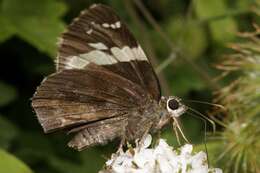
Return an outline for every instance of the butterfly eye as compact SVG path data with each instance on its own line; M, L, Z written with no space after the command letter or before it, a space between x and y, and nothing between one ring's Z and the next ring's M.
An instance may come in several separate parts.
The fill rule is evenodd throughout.
M175 110L179 108L179 102L176 100L174 99L172 99L168 101L168 106L171 110Z

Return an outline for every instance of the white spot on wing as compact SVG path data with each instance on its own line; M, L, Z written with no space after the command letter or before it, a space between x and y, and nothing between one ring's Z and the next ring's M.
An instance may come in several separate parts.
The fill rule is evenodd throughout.
M136 58L136 59L141 60L148 60L143 50L139 44L137 48L133 48L132 50Z
M100 65L113 64L117 62L112 56L104 52L97 50L93 50L95 51L92 51L88 53L80 55L80 57L81 57L89 61L90 62L96 63L96 64Z
M112 49L111 47L111 51L114 57L120 61L130 61L129 56L125 54L125 52L121 49L117 47L113 47Z
M106 28L109 28L111 26L107 23L103 23L102 26Z
M126 46L121 49L120 49L117 47L115 47L111 48L111 51L113 55L114 56L120 61L127 62L125 61L138 60L147 60L147 58L143 51L141 47L139 46L136 48L130 48L127 46Z
M116 29L116 28L115 24L111 24L110 26L112 29Z
M85 66L90 62L85 59L83 59L77 56L73 56L68 58L68 62L66 64L65 68L68 69L72 69L76 68L77 69L81 69L85 67Z
M59 37L57 43L57 45L61 45L64 41L65 40L61 37Z
M85 32L90 35L93 31L93 29L89 29L89 30Z
M121 27L121 22L119 21L116 22L111 24L105 23L104 23L101 25L105 28L109 28L116 29Z
M107 46L100 42L98 43L88 43L88 45L96 49L101 50L107 50L108 49Z
M126 46L125 47L124 46L122 50L125 54L126 56L127 54L129 61L133 60L137 59L136 58L133 51L131 51L133 50L129 48L131 47Z
M120 28L121 26L121 22L119 21L115 23L116 28Z
M97 5L98 4L94 4L90 6L91 9L95 8Z

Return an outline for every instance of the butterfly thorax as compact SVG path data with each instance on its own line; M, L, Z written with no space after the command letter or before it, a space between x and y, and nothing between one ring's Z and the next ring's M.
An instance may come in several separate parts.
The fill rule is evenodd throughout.
M128 123L126 127L126 139L129 141L142 138L145 133L154 133L161 129L164 125L168 123L169 119L169 114L164 104L159 103L153 100L150 101L150 102L144 105L137 110L132 112L130 116L129 115Z

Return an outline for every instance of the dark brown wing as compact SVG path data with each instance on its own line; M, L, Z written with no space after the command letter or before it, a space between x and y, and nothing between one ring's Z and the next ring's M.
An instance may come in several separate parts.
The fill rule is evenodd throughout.
M131 81L120 76L100 66L93 64L89 64L85 70L76 69L64 70L54 74L45 79L37 90L32 100L32 105L37 115L39 121L45 132L51 132L57 130L67 128L65 129L76 127L85 124L87 124L113 117L122 116L126 114L130 111L144 104L147 100L148 96L145 90Z
M104 67L139 85L146 90L158 102L161 96L160 91L160 87L157 78L151 65L142 49L125 25L110 7L100 4L91 6L88 10L83 11L80 16L73 21L69 26L67 31L62 36L59 46L59 53L57 59L57 70L61 71L65 69L82 69L91 62Z

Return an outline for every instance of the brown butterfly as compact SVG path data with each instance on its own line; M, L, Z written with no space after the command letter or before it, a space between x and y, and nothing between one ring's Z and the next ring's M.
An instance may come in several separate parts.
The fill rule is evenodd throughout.
M68 27L67 31L62 35L59 47L57 61L57 72L47 77L38 88L32 100L32 105L43 128L45 133L48 133L60 130L64 130L75 135L68 145L78 150L84 149L88 147L100 144L105 144L109 141L118 138L128 141L142 138L145 134L155 132L187 110L177 97L165 97L161 96L160 87L157 77L150 63L143 50L125 25L110 7L100 4L95 4L88 9L82 12Z

